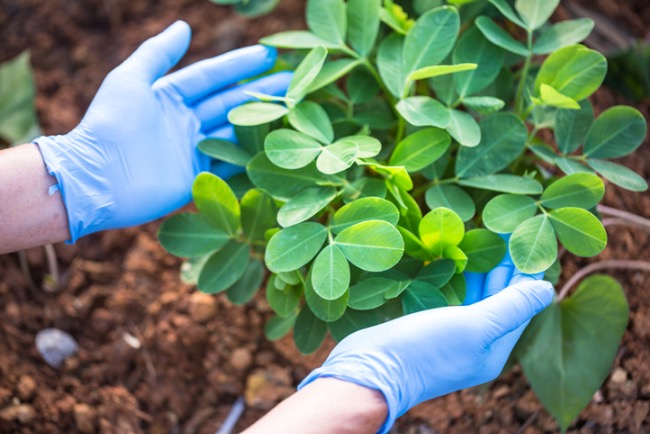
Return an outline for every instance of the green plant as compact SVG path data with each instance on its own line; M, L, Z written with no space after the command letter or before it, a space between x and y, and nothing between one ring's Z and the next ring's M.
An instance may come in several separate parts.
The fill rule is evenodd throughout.
M199 143L200 150L209 155L247 169L227 183L209 172L198 175L192 193L199 212L173 216L162 224L159 240L170 253L189 258L182 271L183 278L209 293L225 292L234 303L245 303L264 280L264 267L271 271L266 284L266 298L276 314L264 328L269 339L280 338L294 328L294 343L306 354L318 348L328 332L338 341L358 329L421 310L462 303L466 290L463 272L488 272L504 257L507 243L514 262L524 273L544 273L555 282L560 272L558 242L573 255L590 257L603 251L608 238L596 208L605 193L602 178L634 192L648 189L645 180L628 168L608 160L634 152L646 135L646 121L634 107L612 107L596 117L588 98L601 86L607 67L604 56L579 44L594 26L588 18L547 24L559 0L517 0L514 9L504 0L454 2L461 8L419 0L412 5L422 15L413 18L391 0L312 0L307 2L307 31L289 31L263 38L262 43L280 48L309 50L296 70L285 98L254 94L259 100L233 109L227 118L234 125L240 146L212 138ZM516 353L542 402L553 414L564 431L606 377L627 322L628 307L621 288L611 277L595 276L585 280L572 297L563 292L552 307L533 322ZM508 19L505 29L484 13ZM526 36L523 44L504 29Z
M0 64L0 140L4 140L8 145L15 145L25 143L38 136L40 131L34 105L35 93L35 88L33 76L29 61L29 52L24 52L15 58Z
M209 0L212 2L221 5L232 5L239 14L249 17L256 17L270 13L278 4L280 0Z

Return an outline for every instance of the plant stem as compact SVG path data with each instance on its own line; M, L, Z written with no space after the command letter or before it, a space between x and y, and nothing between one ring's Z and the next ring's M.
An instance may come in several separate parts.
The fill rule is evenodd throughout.
M599 270L606 269L624 269L646 271L650 271L650 262L635 260L605 260L593 263L581 269L569 279L561 289L558 296L558 300L561 301L566 297L569 291L573 286L587 275Z
M48 244L44 246L48 267L48 272L49 278L44 279L43 286L48 292L56 292L58 288L60 281L60 277L56 253L54 249L52 244Z
M614 208L608 207L604 205L598 205L597 210L602 214L620 218L628 221L628 222L636 224L646 229L650 229L650 219L648 219L632 213Z
M526 81L530 67L532 58L532 31L527 29L527 45L529 53L525 60L521 73L520 81L517 90L515 101L515 110L521 117L523 109L523 97Z

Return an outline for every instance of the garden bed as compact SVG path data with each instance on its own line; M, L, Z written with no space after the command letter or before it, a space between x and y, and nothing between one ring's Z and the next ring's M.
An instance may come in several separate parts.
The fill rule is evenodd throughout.
M271 312L263 296L242 307L233 306L223 296L207 297L177 280L180 261L164 252L155 238L158 222L143 227L90 236L72 246L56 245L64 290L54 294L28 288L24 280L15 254L0 257L0 432L215 433L238 396L245 396L249 404L236 429L244 428L293 391L296 384L325 358L332 342L312 356L300 356L290 337L272 344L265 339L261 328ZM47 134L65 133L76 125L105 75L147 37L179 18L189 21L194 31L194 40L184 64L254 42L263 35L303 26L303 2L284 0L278 11L265 18L247 21L205 0L88 0L83 2L26 0L14 0L0 8L1 62L30 48L38 87L37 107L42 125ZM570 432L593 433L650 432L650 307L646 293L650 276L639 272L615 272L630 299L631 319L610 377ZM515 369L491 385L456 393L416 407L395 426L395 433L543 433L556 431L555 422L541 407L519 369ZM650 248L648 233L632 228L609 226L609 247L596 259L565 260L564 279L589 262L600 259L644 259ZM36 352L33 337L44 327L56 327L73 334L82 349L58 371L47 366ZM634 194L608 184L605 204L650 218L650 194ZM623 163L646 178L650 177L650 146L647 139L640 149ZM603 88L592 98L597 112L616 103L631 103ZM27 256L37 284L46 268L42 249L32 249ZM615 17L630 23L628 31L643 32L636 21L642 10L632 9ZM649 119L650 103L635 104Z

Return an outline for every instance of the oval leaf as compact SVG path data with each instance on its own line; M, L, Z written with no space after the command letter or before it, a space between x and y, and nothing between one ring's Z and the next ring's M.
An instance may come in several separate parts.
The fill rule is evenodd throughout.
M292 198L281 207L277 215L277 220L280 225L284 227L292 226L302 222L312 217L328 205L336 196L336 189L332 187L314 187L302 191Z
M467 232L458 247L464 252L467 257L468 261L464 271L480 273L487 273L498 265L504 257L507 248L504 240L497 234L485 229L474 229Z
M509 249L513 262L518 269L527 274L534 274L542 272L549 268L556 259L558 250L554 230L546 215L538 215L527 220L520 224L513 233L509 241Z
M404 166L407 171L414 172L421 170L434 162L443 155L450 145L451 140L448 134L443 130L436 128L425 128L408 136L397 145L390 158L389 163L392 166Z
M362 222L370 220L380 220L385 221L393 225L397 224L399 220L399 212L395 206L387 200L375 197L369 197L355 200L338 209L331 220L330 228L333 233L339 233L343 230Z
M319 104L309 101L303 101L295 107L289 112L287 117L290 124L297 130L314 138L322 143L329 144L334 139L334 135L332 125L326 111Z
M414 126L430 126L442 128L446 128L450 120L450 114L448 109L439 102L432 98L427 96L414 96L402 100L395 106L402 117Z
M484 208L482 216L485 227L494 232L505 234L511 233L522 223L535 215L537 211L537 204L531 197L521 195L506 194L495 197L488 202Z
M327 324L315 316L307 306L303 306L301 311L296 320L294 330L294 342L302 354L310 354L317 350L325 338L327 331ZM317 2L309 2L312 3L319 3Z
M162 223L158 232L159 241L166 250L174 255L182 257L193 257L200 256L219 249L226 244L229 238L227 233L210 225L201 214L182 213L173 216L167 219Z
M367 271L377 272L386 270L392 267L401 259L404 248L404 242L399 232L394 226L387 222L379 220L371 220L356 224L341 231L334 240L349 261L356 266Z
M239 203L235 195L226 182L217 176L207 172L203 172L198 175L193 184L192 189L192 194L195 203L198 209L208 222L217 228L231 235L236 234L240 223L240 208Z
M588 211L580 208L567 207L554 210L550 214L550 220L559 240L569 252L582 257L589 257L594 256L603 251L607 243L607 234L600 220Z
M203 292L211 294L220 292L227 289L241 278L246 269L250 259L250 248L247 244L231 241L220 250L215 253L207 260L200 273L197 286Z
M473 199L463 190L455 185L444 184L429 188L426 192L425 199L427 206L431 209L442 207L448 208L452 210L465 222L469 220L474 216L476 209Z
M559 208L572 206L587 209L594 207L600 202L604 195L605 190L603 182L598 176L584 172L572 174L561 178L549 185L541 196L541 201L542 205L548 208Z
M422 219L419 225L419 231L420 237L424 245L437 257L441 257L446 246L455 246L459 244L463 238L465 230L462 219L453 211L447 208L441 207L433 210L426 214Z
M313 222L306 222L280 230L270 239L265 252L265 262L270 271L277 272L290 271L298 269L309 262L319 251L327 236L327 230L320 224Z
M624 156L636 150L644 140L647 130L647 126L643 116L637 109L627 106L616 106L605 110L596 120L590 129L584 145L584 154L593 158L614 158Z
M272 122L286 115L290 111L284 106L279 104L263 102L253 102L238 106L228 112L228 120L231 124L241 126L255 126Z
M350 270L346 258L337 245L328 245L317 256L311 271L311 281L314 291L322 298L326 300L334 300L339 298L347 291L350 281Z

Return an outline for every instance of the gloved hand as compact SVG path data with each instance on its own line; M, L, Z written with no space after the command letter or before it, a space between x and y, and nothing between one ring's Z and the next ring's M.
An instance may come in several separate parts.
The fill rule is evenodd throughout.
M299 385L299 389L321 377L332 377L381 391L387 401L388 417L379 432L384 433L389 431L395 419L420 402L490 381L498 376L514 346L531 318L551 303L554 292L549 282L535 280L535 276L525 275L515 269L508 255L500 265L486 275L476 274L467 275L468 297L478 300L473 305L449 307L415 313L352 334L338 344L321 367L315 370Z
M260 46L252 46L199 62L164 77L165 73L179 61L189 46L191 31L186 23L178 21L158 35L144 42L130 57L107 76L81 122L74 130L63 136L40 137L34 141L39 147L49 172L56 177L57 183L50 192L60 189L68 215L71 243L84 235L101 230L135 225L158 218L188 203L191 199L191 185L198 172L210 169L210 159L197 151L196 144L207 136L233 140L232 126L227 124L227 114L230 109L250 99L244 92L248 90L283 96L291 77L290 73L279 73L236 87L230 85L261 73L273 66L276 56L276 50Z

